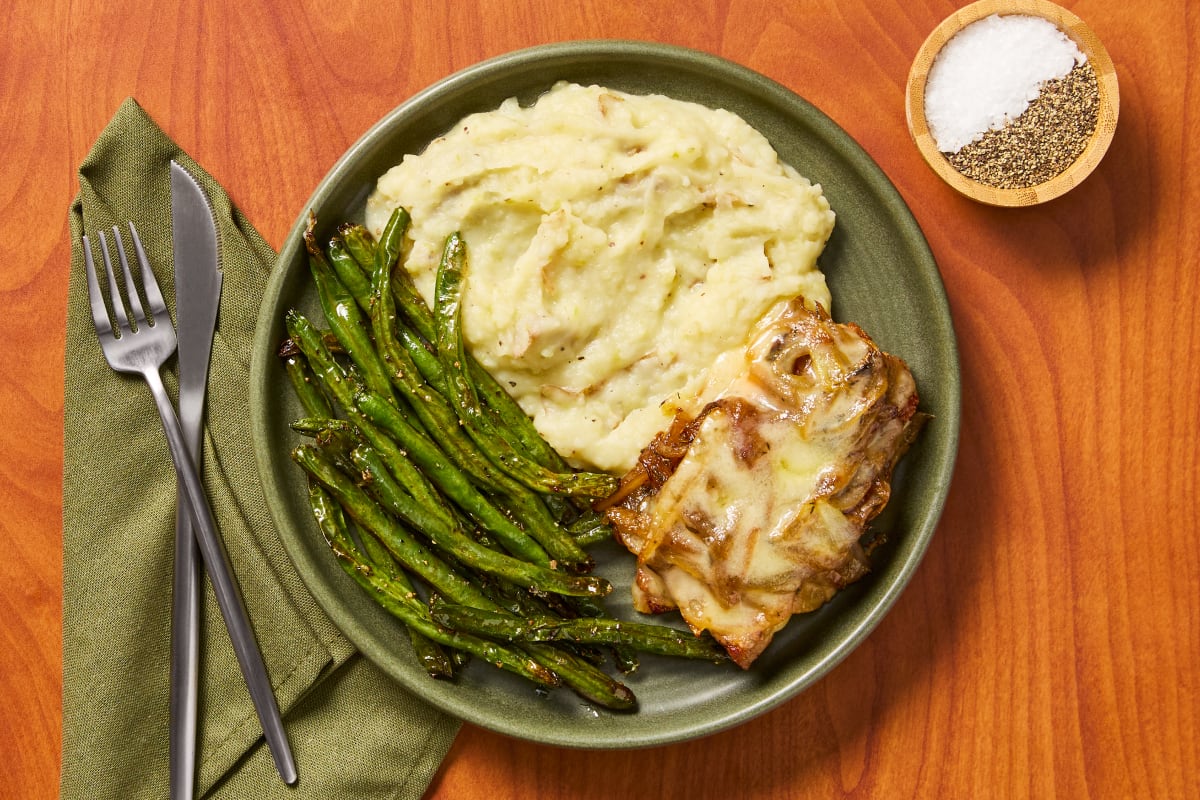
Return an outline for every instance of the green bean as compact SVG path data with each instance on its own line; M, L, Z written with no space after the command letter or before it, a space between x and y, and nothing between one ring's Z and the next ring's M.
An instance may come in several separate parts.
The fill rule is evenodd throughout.
M566 685L585 698L599 705L616 710L629 710L637 701L627 687L603 674L598 667L603 661L603 655L593 647L566 642L547 644L530 642L523 647L545 665L557 671ZM570 604L590 605L594 603L592 599L549 594L535 596L506 581L480 574L479 587L493 603L490 611L520 615L532 613L546 614L551 607L563 607ZM480 544L494 548L498 545L489 541L485 532L478 531Z
M483 462L484 457L475 461L480 465L469 472L477 482L482 482L494 489L500 488L505 496L501 501L515 517L523 520L529 527L529 533L544 547L553 559L584 569L590 568L591 561L584 550L565 532L561 530L538 498L520 491L519 485L499 472L488 471ZM460 470L467 464L470 457L467 447L463 446L453 450ZM422 400L416 395L411 405L425 415L438 415L438 410L432 406L421 408ZM477 507L476 512L490 515L494 525L513 527L507 520L500 522L493 511L481 510ZM409 371L406 363L395 360L399 373L405 374ZM427 428L439 431L438 420L429 419ZM379 255L389 237L384 237L377 254L383 263L391 263ZM386 308L376 312L386 321ZM418 396L424 391L418 386L411 391ZM385 344L389 339L382 329L380 334ZM458 434L447 434L456 438ZM412 352L412 346L405 348ZM423 351L423 346L416 349Z
M393 385L406 399L430 436L462 471L481 487L493 491L504 491L507 483L461 428L457 415L442 396L423 381L407 350L397 341L395 301L391 291L391 277L399 255L400 238L407 223L407 216L400 208L392 217L381 238L371 282L371 326L375 342Z
M498 508L493 501L481 493L438 447L410 425L387 402L370 392L360 392L357 397L359 411L373 424L394 438L434 485L480 525L497 537L509 552L535 563L549 564L555 553L547 553L535 528L524 529ZM587 553L580 552L584 560Z
M307 417L292 421L290 427L294 430L315 439L324 446L332 444L336 444L347 453L364 440L362 430L348 420L335 417Z
M542 503L533 496L518 497L529 493L529 489L498 468L480 448L478 442L491 440L482 433L467 434L463 427L474 425L474 421L461 419L442 394L424 381L421 376L430 370L418 367L411 358L414 352L430 360L439 370L438 381L444 385L444 372L437 358L416 340L406 346L397 339L395 299L391 290L393 273L406 273L396 266L399 250L398 238L392 229L401 229L406 216L398 209L382 236L372 280L371 305L372 332L393 384L409 403L429 434L461 470L478 486L490 492L513 498L514 510L521 517L529 520L550 539L557 539L559 534L550 532L549 527L564 516L565 506L548 519L538 506ZM583 553L560 548L556 556L566 560L583 561ZM606 531L595 531L596 525L594 520L589 527L589 538L601 539ZM607 522L597 515L600 524L607 528ZM547 498L547 503L565 501ZM495 446L509 447L503 441Z
M398 207L390 218L374 250L375 260L370 276L371 327L382 360L391 370L390 374L396 386L420 397L412 397L414 406L430 401L429 393L420 390L422 372L413 361L413 356L397 337L398 330L395 298L391 289L393 274L408 274L398 265L404 234L410 222L407 212ZM415 349L428 355L426 359L436 363L435 355L421 347Z
M603 515L589 510L583 514L576 520L567 526L567 529L577 543L582 547L587 547L612 538L612 532L611 525Z
M367 325L357 303L350 292L339 278L316 243L312 231L316 220L312 218L304 237L308 254L308 259L322 309L331 329L361 372L366 383L374 391L395 402L395 397L384 366L370 340Z
M313 417L331 417L333 413L329 400L318 385L307 361L298 347L291 339L287 339L280 348L278 354L283 360L291 384L307 414Z
M489 411L496 416L498 424L511 444L548 469L564 473L568 468L566 462L540 435L525 412L487 370L468 353L466 363L472 379ZM414 330L412 337L401 337L426 381L444 393L444 380L436 377L441 372L440 365L422 358L415 346L422 339L429 344L437 341L437 330L433 312L418 291L408 271L401 267L395 271L391 285L393 296L400 310Z
M411 494L401 482L395 479L381 454L367 443L363 442L356 445L349 454L349 460L359 483L371 497L387 510L395 514L394 508L401 502L394 499L398 497L411 498ZM423 509L439 518L442 525L452 529L460 524L453 510L439 496L439 503L435 505L421 505ZM445 551L443 547L442 553L450 563L462 567L461 561L455 553Z
M342 548L348 552L354 549L342 508L335 503L318 483L310 477L309 482L310 507L327 542L336 550L335 540L342 540ZM454 662L438 643L428 638L412 625L406 624L412 646L419 662L430 676L436 678L453 678ZM389 551L372 535L364 535L361 539L361 551L369 563L406 595L415 596L415 589Z
M394 439L404 451L441 491L487 530L495 534L512 553L538 563L548 564L551 558L526 531L502 512L474 486L468 475L458 468L442 449L422 432L414 427L388 402L376 394L364 390L355 395L356 409L364 419Z
M355 377L350 375L336 360L323 334L303 315L294 309L289 309L285 314L285 324L291 341L303 354L307 360L310 368L328 394L345 412L353 407L353 396L360 388Z
M317 482L310 483L310 504L319 527L344 570L382 606L419 635L459 651L470 652L501 668L551 688L562 684L556 674L525 654L468 634L445 629L432 622L427 608L416 596L412 587L383 573L365 559L350 537L339 507Z
M337 402L353 423L354 430L379 451L392 473L418 501L432 508L441 508L441 502L433 485L404 455L399 446L384 432L370 422L358 409L354 401L354 393L363 389L353 372L343 369L330 352L320 333L306 317L291 309L285 316L285 322L290 336L306 357L314 373L326 390ZM325 427L344 427L348 422L330 420Z
M413 625L406 624L411 645L417 660L428 675L436 679L452 679L455 673L456 663L454 658L437 642L430 638Z
M364 275L369 278L374 266L376 243L374 238L366 227L360 224L347 222L338 226L338 232L347 249L359 266Z
M569 618L606 616L603 607L595 598L576 597L548 594L534 596L509 583L494 581L481 587L494 600L502 605L505 609L518 616L542 616L551 614ZM621 644L615 644L610 647L615 663L623 673L635 672L638 666L638 655L633 649ZM593 648L577 645L573 649L584 658L593 663L602 663L604 657ZM475 529L475 537L482 545L494 548L500 547L483 530Z
M388 355L384 358L392 371L393 383L407 400L426 429L460 470L479 487L507 500L511 513L531 526L531 534L552 552L554 557L568 563L587 564L587 557L577 536L573 545L569 547L556 521L564 516L562 507L553 515L548 514L541 497L496 467L464 431L457 414L447 402L443 393L421 380L430 370L414 364L411 354L416 352L429 359L439 372L434 380L444 381L440 363L415 337L401 344L393 334L407 330L393 331L379 319L387 314L388 302L376 301L372 315L377 341ZM593 530L596 521L586 527L586 536L583 542L598 541L610 534L607 521L597 516L603 530ZM545 505L562 503L561 498L545 496ZM386 297L381 291L375 291L375 297Z
M369 276L365 274L358 263L352 255L343 239L339 235L331 237L326 247L328 261L340 280L353 297L364 313L369 313L369 301L370 287Z
M555 560L569 565L577 571L588 572L594 568L594 560L580 546L565 529L558 525L540 498L527 492L517 493L513 492L493 497L495 504L508 514L526 523L533 537L542 544Z
M513 486L513 482L493 465L464 431L455 413L441 394L419 379L419 374L407 353L393 337L385 337L381 348L392 353L384 358L390 366L396 365L392 372L394 379L393 383L410 405L430 436L460 470L466 474L479 488L496 493L507 493Z
M429 538L438 548L473 568L537 591L586 597L606 595L612 586L602 578L572 575L538 564L511 557L485 547L463 533L460 527L453 523L448 525L430 515L428 510L395 491L391 482L384 476L376 475L365 454L359 452L357 466L373 479L366 483L385 508Z
M456 666L456 659L437 642L430 638L414 625L406 624L410 642L416 658L428 675L436 679L449 679L454 677ZM408 594L414 593L402 569L388 550L375 536L368 533L360 537L361 549L370 565L376 569L381 576L391 581L398 590Z
M557 673L570 688L584 698L605 708L621 711L634 710L637 705L636 697L630 689L581 657L547 644L529 642L523 646L538 662Z
M438 591L458 604L467 605L493 611L502 611L500 607L477 587L455 572L442 560L410 537L407 532L313 446L302 445L293 451L293 459L335 497L360 527L378 536L404 566L418 574ZM558 675L562 681L587 699L610 708L621 709L632 708L636 701L631 691L587 662L547 644L530 643L524 647L532 658ZM373 569L367 569L366 574L373 577L379 573Z
M400 310L417 333L427 341L433 342L436 337L434 318L431 310L417 289L410 273L404 268L395 271L391 285L394 299Z
M405 528L393 519L359 487L343 473L317 448L311 445L301 445L293 450L292 458L338 500L358 526L377 536L404 567L419 575L441 593L462 603L483 607L487 600L476 587L456 572L442 559L410 535Z
M360 538L361 550L374 567L391 580L408 584L407 576L404 572L402 567L392 554L378 538L366 532Z
M546 602L553 602L554 606L552 611L561 617L569 619L584 618L602 618L608 616L601 603L590 598L549 597ZM635 671L638 666L638 657L635 649L620 643L611 643L610 647L614 660L621 671L627 673Z
M603 655L590 646L561 641L554 643L527 642L520 645L542 664L558 673L565 684L582 697L600 706L615 710L632 710L636 705L636 698L629 688L604 673L598 666L603 663ZM535 598L505 582L492 580L482 585L481 589L493 600L493 607L485 610L491 613L513 613L515 619L544 603L551 604L558 600L587 600L553 595Z
M397 207L390 216L374 249L374 260L368 273L368 277L374 282L374 274L381 269L386 269L390 273L399 261L403 243L403 238L410 224L411 219L406 209Z
M486 405L484 411L494 419L494 424L511 446L519 446L533 459L558 471L564 471L570 468L541 437L528 417L504 390L468 353L467 359L475 385L484 396ZM407 356L404 365L398 368L408 374L417 374L441 399L449 396L446 372L434 351L420 333L404 324L397 324L394 332L396 341ZM569 502L554 495L546 495L543 500L551 510L554 521L562 520L571 511ZM432 319L423 301L414 291L415 301L428 319ZM495 485L495 477L486 478L473 474L485 485ZM395 275L411 279L403 268L397 268ZM510 486L503 490L507 495L517 491L510 478ZM597 531L596 540L604 538Z
M311 438L317 438L321 436L328 436L349 437L348 441L356 443L361 440L361 435L352 423L340 418L315 416L302 418L289 423L292 429Z
M579 599L550 594L534 594L510 582L496 579L491 576L480 575L480 588L508 614L518 618L529 616L552 616L558 614L576 615L567 601ZM589 663L598 666L603 665L605 659L604 654L599 647L568 642L557 642L556 646L565 648Z
M431 605L433 619L446 627L515 643L568 641L592 644L623 644L645 652L668 656L723 662L728 660L728 654L709 636L699 636L666 626L604 618L563 619L549 616L528 616L520 618L466 606L439 602Z
M406 351L424 381L444 397L448 394L445 371L427 341L416 332L405 325L398 323L396 331L397 340ZM397 270L398 274L404 270Z
M512 477L534 490L599 498L611 495L617 485L617 478L606 473L568 472L554 472L521 454L499 433L480 403L477 391L469 376L465 346L461 328L461 294L466 262L465 243L457 233L447 238L438 272L434 314L438 356L447 374L447 385L456 410L466 429L492 461Z

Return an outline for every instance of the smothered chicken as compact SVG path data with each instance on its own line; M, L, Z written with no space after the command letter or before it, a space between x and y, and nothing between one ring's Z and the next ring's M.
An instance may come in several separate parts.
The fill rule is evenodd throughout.
M620 540L638 558L634 597L637 610L655 613L677 608L694 632L709 631L744 669L754 661L793 614L814 610L869 569L860 541L867 526L888 501L892 470L921 425L915 382L905 362L880 350L856 324L835 324L821 306L798 299L782 303L759 324L741 361L716 366L704 395L712 400L692 414L680 411L671 428L655 437L605 506Z

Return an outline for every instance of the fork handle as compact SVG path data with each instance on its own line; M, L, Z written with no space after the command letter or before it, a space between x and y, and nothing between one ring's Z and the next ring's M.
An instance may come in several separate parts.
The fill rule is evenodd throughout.
M186 494L187 504L195 524L196 538L236 655L277 769L284 782L290 785L297 781L297 773L294 760L267 672L227 553L219 534L205 493L187 448L179 421L157 368L149 368L143 374L150 388L161 417L173 462Z

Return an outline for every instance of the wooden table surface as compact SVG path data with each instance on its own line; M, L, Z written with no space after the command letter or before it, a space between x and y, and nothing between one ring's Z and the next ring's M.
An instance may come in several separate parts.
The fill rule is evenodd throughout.
M902 96L909 64L926 35L962 2L859 0L800 2L614 0L390 4L229 2L19 2L6 16L0 64L0 231L8 256L0 274L0 532L0 798L56 797L61 743L61 500L64 321L69 255L67 208L77 189L76 168L125 96L134 96L173 138L215 176L271 244L277 247L312 189L342 152L382 115L419 89L481 59L537 43L595 37L654 40L700 48L758 70L816 104L859 141L897 185L929 239L945 281L961 351L964 420L954 482L938 533L907 592L865 643L810 691L739 728L688 744L631 752L582 752L524 743L466 726L428 792L430 798L771 798L853 796L922 797L1194 797L1200 781L1200 557L1197 449L1200 424L1200 167L1193 139L1200 80L1200 15L1179 0L1144 6L1121 0L1067 2L1103 39L1119 71L1121 118L1110 152L1090 180L1058 201L1024 211L983 208L953 194L922 161L907 135Z

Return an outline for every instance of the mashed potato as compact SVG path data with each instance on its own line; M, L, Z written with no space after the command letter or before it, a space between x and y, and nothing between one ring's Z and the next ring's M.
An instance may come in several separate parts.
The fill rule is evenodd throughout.
M833 228L834 216L820 189L781 161L766 139L735 114L658 96L640 96L562 83L527 108L510 99L497 110L465 117L455 128L383 175L367 205L367 224L377 235L396 205L412 213L411 246L405 264L429 300L444 238L461 230L469 249L462 321L468 344L481 363L509 388L549 442L576 465L626 471L655 433L669 426L676 406L695 403L709 368L723 354L744 348L753 325L779 301L800 295L829 307L829 293L816 261Z

